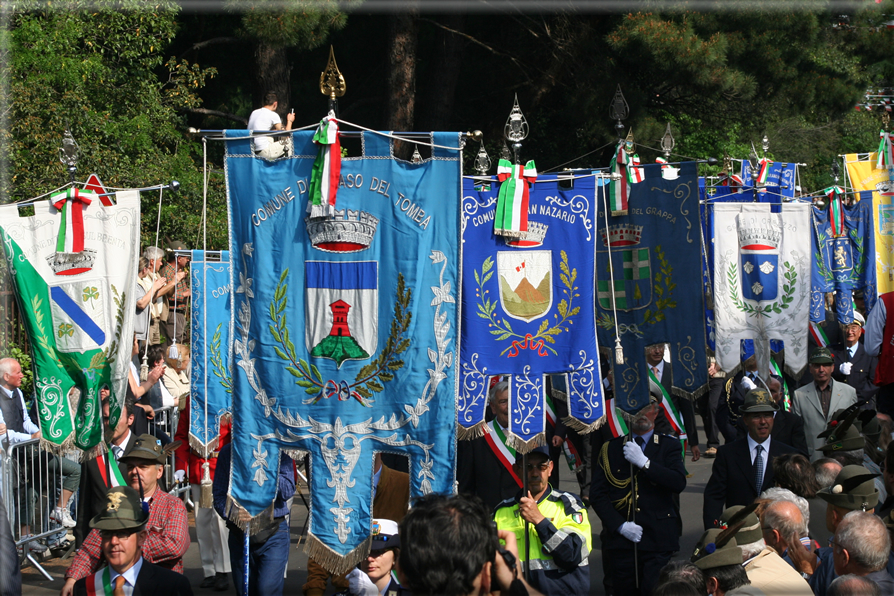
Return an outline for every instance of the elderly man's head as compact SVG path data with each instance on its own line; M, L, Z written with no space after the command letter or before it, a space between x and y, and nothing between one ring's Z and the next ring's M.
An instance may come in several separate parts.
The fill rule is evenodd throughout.
M10 390L18 389L21 385L24 376L19 362L12 358L4 358L0 360L0 384Z
M840 463L833 459L829 458L822 458L813 462L813 466L816 480L820 488L827 488L833 485L836 477L843 467Z
M761 518L761 529L766 544L775 550L780 556L784 556L789 545L798 543L801 536L805 535L807 528L800 510L796 504L790 501L779 500L772 503L765 509Z
M509 423L509 384L505 381L500 381L493 386L489 392L489 402L491 410L496 420L502 428L507 428Z
M837 575L853 574L863 576L886 568L891 550L891 541L883 521L877 516L868 512L854 511L847 514L839 524L833 542L833 559Z

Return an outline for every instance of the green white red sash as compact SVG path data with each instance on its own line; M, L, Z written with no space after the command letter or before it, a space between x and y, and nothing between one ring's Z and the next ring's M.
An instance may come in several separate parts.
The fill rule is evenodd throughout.
M810 334L814 341L818 347L828 347L829 341L823 329L816 323L810 321L809 328Z
M649 371L649 377L658 386L662 393L663 398L661 402L660 406L665 417L671 425L673 432L679 436L680 440L685 442L688 438L681 417L673 403L667 391L650 369Z
M880 133L880 142L877 154L877 158L876 169L889 169L894 168L894 149L892 149L892 134L882 130Z
M506 159L500 159L498 163L497 178L501 182L496 209L494 229L495 234L511 237L521 237L528 229L529 184L536 182L537 174L536 166L533 160L529 161L523 167L520 163L514 165Z
M114 589L111 580L111 570L108 566L103 569L95 573L87 578L86 583L87 592L88 596L112 596Z
M771 366L775 375L779 377L781 380L784 399L783 406L785 411L790 411L791 407L791 402L788 387L780 368L776 361L771 358L770 360Z
M614 404L615 400L611 399L607 405L607 416L609 427L613 437L626 436L629 432L627 425L621 412Z
M111 448L106 455L101 453L97 457L97 463L102 477L106 487L110 488L118 486L125 486L127 485L120 471L117 460Z
M583 463L578 452L567 435L563 442L563 452L570 470L575 473L582 469ZM556 427L557 415L556 417L554 404L550 395L546 395L545 403L546 415L548 423L554 428Z
M84 208L97 198L97 194L71 187L64 191L51 195L50 200L54 207L62 213L56 247L56 252L73 253L83 252L84 248L84 225L83 212Z
M506 436L499 424L495 424L493 420L486 424L488 431L484 435L486 441L496 457L507 470L520 488L524 485L513 469L516 457L516 451L506 444Z
M313 138L313 142L321 146L313 165L309 193L308 212L310 218L326 217L334 215L336 198L340 180L341 152L337 121L332 113L322 120Z

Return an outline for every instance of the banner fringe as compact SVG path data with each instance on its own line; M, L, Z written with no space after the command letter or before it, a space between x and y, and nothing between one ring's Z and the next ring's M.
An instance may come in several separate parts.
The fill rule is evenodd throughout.
M342 575L348 572L366 559L370 551L371 543L371 536L366 539L356 548L345 556L338 554L309 532L305 543L304 552L317 563L334 575Z
M689 392L681 388L674 386L671 391L673 395L687 399L691 401L695 401L704 395L709 391L709 384L705 384L691 392Z
M567 427L581 434L587 434L597 430L605 424L607 417L604 415L591 424L584 423L570 416L563 418L562 421Z
M78 449L75 444L74 437L73 433L60 444L54 443L45 439L41 436L39 445L41 449L48 452L61 457L66 451Z
M526 441L511 433L507 437L507 445L515 450L519 453L525 454L530 452L537 447L546 445L545 432L535 434L530 440Z
M205 444L203 444L200 438L189 432L189 447L200 457L202 457L206 448ZM209 453L217 451L220 437L219 434L215 437L207 444L207 449Z
M87 450L81 451L79 460L82 464L96 458L101 454L108 453L109 446L104 440L94 447Z
M245 533L251 535L255 534L272 522L273 518L274 505L273 503L262 511L257 516L251 517L247 510L242 506L230 495L228 495L225 511L227 519L239 528ZM247 520L244 514L249 515Z
M464 441L470 441L484 436L486 432L488 432L486 423L483 421L477 423L471 427L464 427L461 425L457 424L457 440Z
M566 393L560 390L550 387L550 393L552 398L565 402L567 402L567 397Z

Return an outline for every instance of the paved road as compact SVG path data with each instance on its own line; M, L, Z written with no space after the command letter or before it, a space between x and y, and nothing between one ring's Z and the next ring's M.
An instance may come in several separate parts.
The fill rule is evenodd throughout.
M697 462L686 461L686 467L690 474L685 491L681 496L681 509L683 517L683 534L680 541L681 549L677 558L688 558L702 532L702 495L709 478L713 461L703 458ZM305 523L307 511L300 499L296 497L292 513L292 544L287 577L285 583L285 594L300 594L302 585L306 580L307 558L303 551L304 543L299 541L299 535ZM63 583L61 579L68 565L57 558L47 562L45 568L57 579L51 582L46 580L33 569L25 569L23 595L44 595L58 594ZM594 548L590 556L591 580L591 595L603 594L602 583L602 555L599 545L600 522L591 509L590 516L594 534L593 543ZM212 590L197 588L203 577L194 527L190 527L192 543L184 559L185 571L197 594L213 594ZM811 534L824 545L829 533L825 532L822 502L811 504ZM570 474L565 474L560 483L560 489L578 493L577 483ZM235 589L231 587L229 594L235 594ZM330 586L329 595L334 592Z

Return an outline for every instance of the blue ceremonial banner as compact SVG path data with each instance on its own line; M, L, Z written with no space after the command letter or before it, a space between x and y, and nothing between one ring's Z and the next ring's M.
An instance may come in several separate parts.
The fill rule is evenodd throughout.
M220 418L231 412L232 384L230 360L231 332L231 275L228 251L208 254L214 260L206 261L205 251L193 250L190 271L192 306L191 314L190 407L189 436L190 446L199 454L217 450L220 427Z
M812 248L813 255L811 276L812 282L810 317L811 322L823 322L826 318L824 292L837 292L835 309L838 322L845 325L853 322L853 305L852 294L854 290L863 290L867 313L873 308L877 299L877 277L875 263L875 240L871 192L866 192L860 201L851 207L842 204L843 222L843 234L835 236L828 207L823 209L816 207L812 208L813 220Z
M624 364L614 364L613 375L616 404L632 414L649 403L649 381L645 353L647 345L669 343L674 394L695 399L707 389L708 376L705 349L705 333L702 260L698 201L699 190L695 163L682 163L678 180L665 180L658 165L642 166L646 179L632 186L628 215L608 218L608 227L602 213L596 220L597 251L596 312L600 346L610 350L619 332L624 355Z
M596 196L595 176L588 172L582 176L540 176L529 190L528 233L519 238L494 236L494 216L500 184L481 185L466 177L463 182L463 323L460 390L457 415L460 438L474 438L483 433L489 376L509 375L509 445L524 453L545 442L546 417L544 404L546 374L563 375L569 406L569 425L581 431L592 430L604 413L593 309Z
M333 215L309 220L307 213L310 179L318 148L312 142L313 132L293 133L294 155L271 161L253 155L247 131L228 131L225 162L230 221L234 326L233 331L233 459L228 507L229 518L239 523L239 511L248 511L257 521L241 525L253 532L271 518L281 453L311 455L311 509L307 553L334 574L347 572L367 556L370 544L375 452L391 452L409 457L411 496L452 491L455 477L455 426L444 422L455 419L457 381L453 366L458 340L458 297L460 256L459 199L461 172L460 133L431 133L431 157L417 164L394 159L390 140L382 133L362 132L363 156L343 157Z
M759 193L772 197L768 202L780 202L784 196L789 199L795 197L797 168L797 164L773 161L769 166L766 181L759 189ZM748 160L744 158L742 162L741 175L749 196L754 188Z

